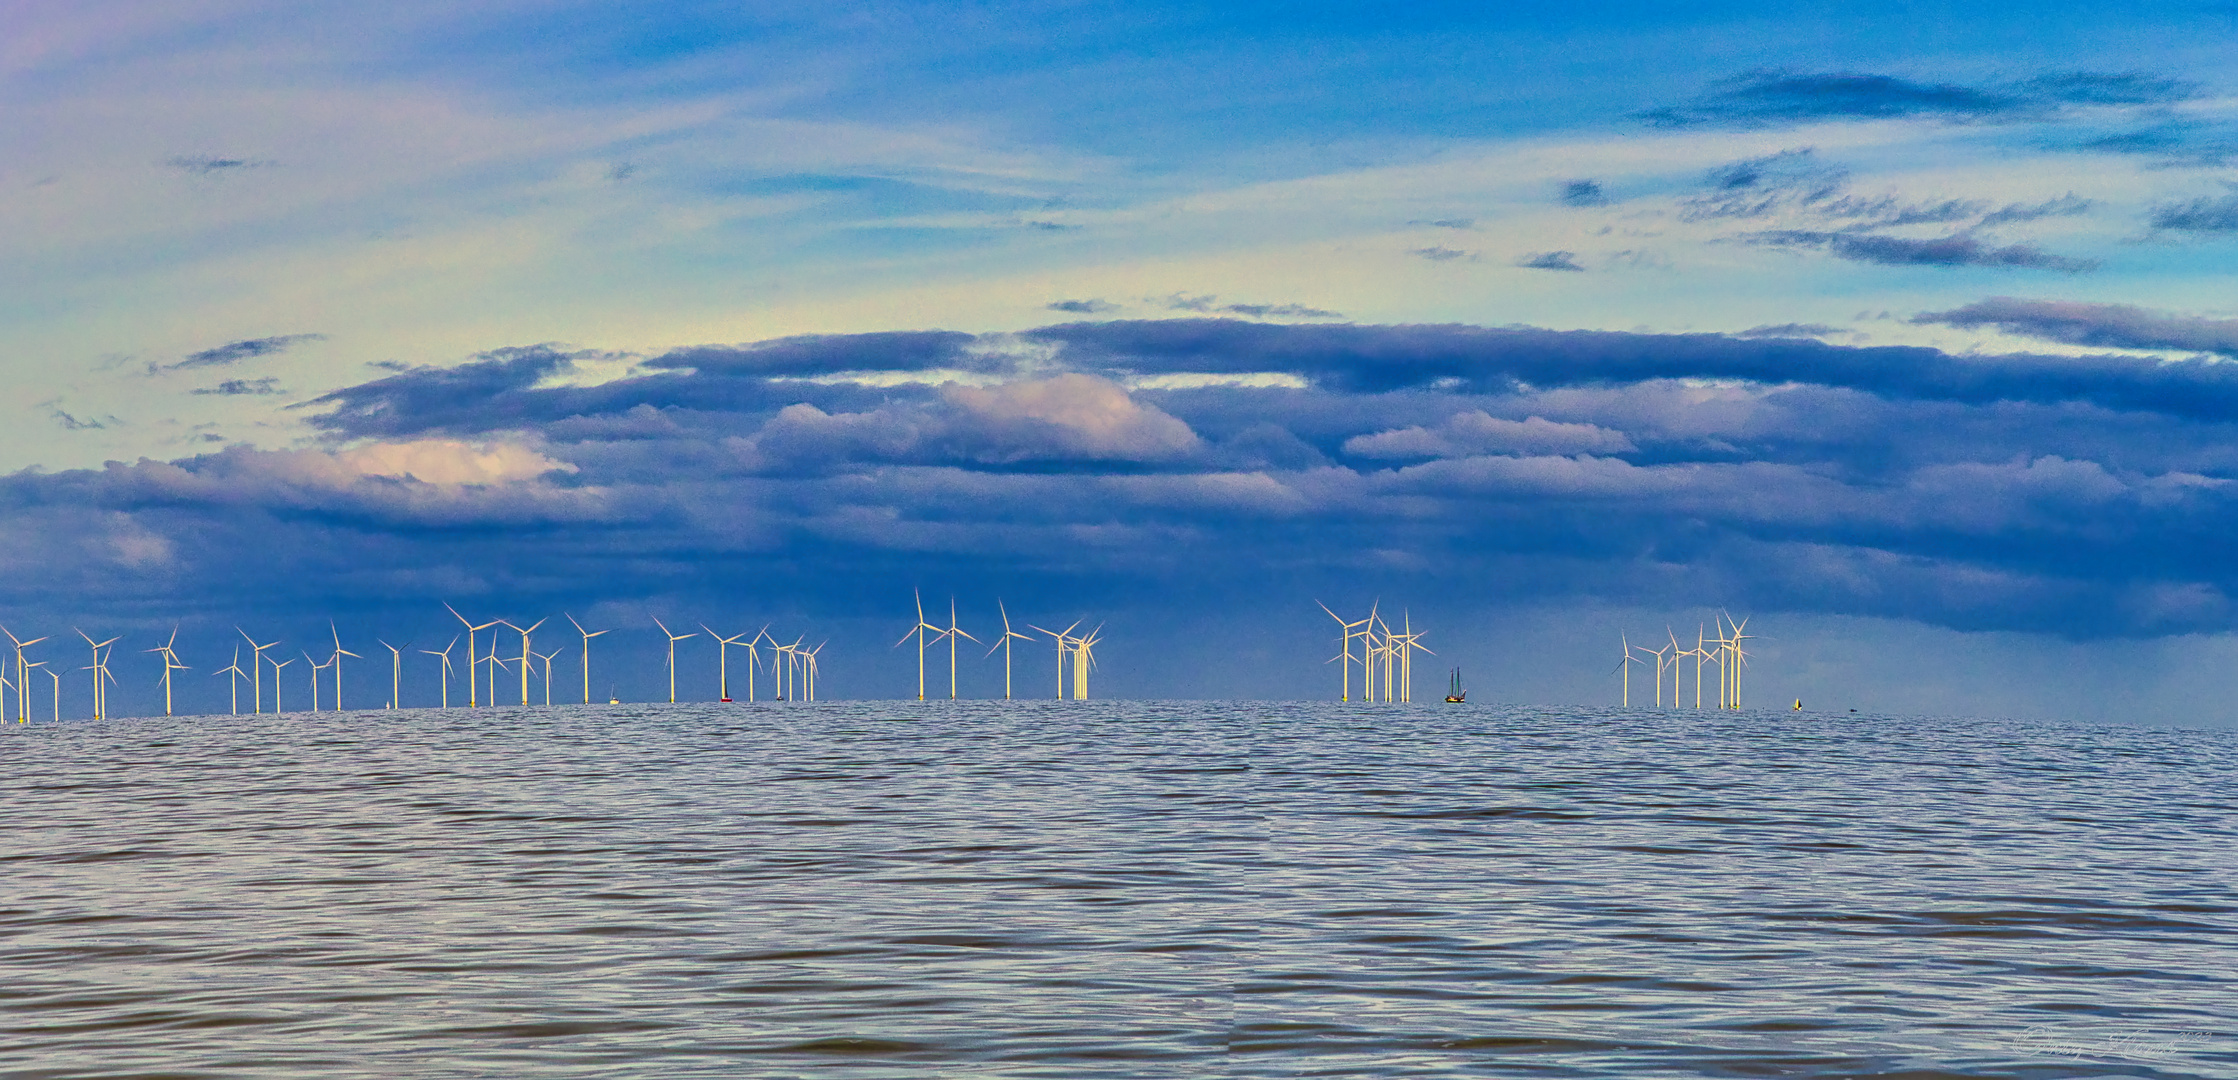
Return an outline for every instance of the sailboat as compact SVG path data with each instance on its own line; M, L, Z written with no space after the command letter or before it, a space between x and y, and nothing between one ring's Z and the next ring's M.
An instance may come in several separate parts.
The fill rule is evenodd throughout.
M1449 692L1445 698L1447 703L1463 703L1466 699L1466 692L1462 685L1460 672L1458 668L1453 668L1451 674Z

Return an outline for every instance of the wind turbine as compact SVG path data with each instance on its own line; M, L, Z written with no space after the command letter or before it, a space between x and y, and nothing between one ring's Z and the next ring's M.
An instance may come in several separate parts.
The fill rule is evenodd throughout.
M280 643L278 638L273 643L258 644L237 626L237 630L252 647L253 651L252 659L255 711L257 715L262 715L261 682L261 674L264 660L263 651ZM276 691L275 713L278 712Z
M241 670L238 665L238 646L236 648L232 663L228 668L213 672L213 676L230 674L229 686L231 693L231 710L230 715L238 716L238 680L242 677L247 677L248 673Z
M1401 652L1400 664L1403 673L1401 679L1401 701L1411 703L1411 655L1415 650L1431 655L1436 655L1433 650L1419 644L1419 638L1423 633L1411 631L1411 616L1409 612L1404 619L1405 631L1399 645Z
M434 650L419 650L425 654L440 657L441 708L448 709L448 684L453 672L453 667L450 654L456 643L458 637L454 636L453 641L446 645L445 649L439 652Z
M1066 696L1065 679L1066 664L1073 639L1069 636L1082 620L1077 620L1062 632L1051 631L1029 623L1030 629L1050 636L1055 640L1057 657L1057 700L1064 700Z
M740 639L746 635L736 635L724 637L702 623L703 629L719 643L719 701L725 703L732 702L727 681L727 648L743 644Z
M12 633L0 627L0 633L5 633L13 645L18 687L18 723L27 723L29 702L27 689L29 670L32 665L27 664L23 650L48 639L44 636L26 641L17 639Z
M951 700L957 700L957 638L972 640L979 644L979 640L961 629L957 622L955 599L951 596L951 619L949 627L942 631L951 647Z
M697 636L691 634L675 635L654 615L654 620L668 638L668 671L670 703L675 703L675 642Z
M759 645L766 638L773 651L778 648L780 643L768 633L768 627L766 623L746 645L749 655L749 703L757 701L757 672L761 663ZM773 660L773 681L775 669Z
M893 647L908 642L913 635L917 640L918 692L917 699L921 701L925 700L924 670L925 631L933 631L937 634L941 633L941 628L926 622L922 608L921 591L914 591L916 606L916 624ZM940 640L936 635L934 642Z
M1633 656L1633 647L1629 646L1628 635L1620 633L1620 641L1623 646L1623 660L1620 667L1623 673L1623 692L1622 703L1625 707L1629 707L1629 669L1632 664L1642 663Z
M1655 681L1656 697L1655 704L1659 709L1662 705L1662 698L1661 677L1665 668L1667 647L1650 650L1643 646L1637 647L1639 651L1656 657L1657 661Z
M815 701L815 684L819 666L818 655L823 647L828 644L828 640L805 652L806 699L811 702Z
M267 658L266 662L271 664L275 673L275 716L284 715L282 704L282 682L280 672L286 665L295 662L291 659L284 661L275 661Z
M581 664L583 703L587 704L591 701L589 691L589 656L588 643L590 638L609 632L609 630L590 632L585 629L568 613L566 616L570 622L579 632L582 638Z
M380 644L392 652L392 692L388 707L391 711L400 709L401 653L399 647L391 645L383 639L376 639ZM409 647L409 640L405 647Z
M530 646L530 635L546 621L547 617L524 629L516 627L522 637L522 647L520 681L520 702L525 708L529 703L529 666L532 653ZM494 688L492 694L494 700Z
M998 608L1001 613L1003 628L1003 634L985 656L990 657L997 648L1005 653L1005 700L1012 700L1012 639L1031 642L1030 636L1015 632L1007 617L1007 609L998 597ZM811 671L815 652L811 651Z
M564 650L560 649L550 654L535 654L542 663L542 669L544 677L545 704L548 708L551 704L551 678L552 674L551 661Z
M59 699L60 676L56 670L50 668L47 672L52 680L54 719L56 723L60 723ZM45 661L32 663L31 667L38 667L45 666Z
M444 606L466 627L469 647L469 708L477 707L478 683L478 666L475 656L474 635L481 630L498 626L502 620L476 625L472 624L446 602ZM492 653L495 649L495 642L493 633ZM494 699L494 680L491 692Z
M1088 674L1094 664L1092 648L1100 639L1101 625L1094 630L1080 638L1076 639L1074 659L1074 678L1075 700L1083 701L1088 700Z
M1344 663L1342 680L1342 701L1349 702L1350 670L1352 662L1350 644L1354 637L1359 635L1354 633L1355 628L1365 627L1369 620L1365 619L1349 623L1338 616L1323 603L1316 600L1317 605L1339 623L1343 633L1343 645L1341 657ZM1364 674L1363 687L1365 693L1366 683Z
M97 643L81 630L72 627L91 647L93 663L85 669L93 672L94 709L93 718L97 720L105 717L105 690L103 678L107 674L102 649L113 644L119 638L112 638L107 641Z
M320 711L318 692L318 671L329 664L338 662L338 658L330 658L326 665L314 660L305 650L303 657L309 666L310 684L312 695L312 707L311 712L315 714Z
M338 630L330 619L330 630L333 636L335 651L329 662L334 670L334 700L336 713L342 712L341 697L341 657L348 656L355 658L363 658L358 654L343 649L339 642Z
M177 670L192 670L185 665L178 663L173 648L178 630L176 624L170 637L165 644L144 652L161 654L165 666L162 678L165 696L165 716L173 716L173 694L172 671Z

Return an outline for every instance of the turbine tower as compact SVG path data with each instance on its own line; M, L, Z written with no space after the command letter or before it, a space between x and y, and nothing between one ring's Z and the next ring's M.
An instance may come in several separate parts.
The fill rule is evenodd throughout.
M1069 636L1082 620L1077 620L1061 632L1053 631L1029 623L1030 629L1051 636L1056 644L1056 656L1057 700L1064 700L1066 696L1065 674L1068 660L1074 639Z

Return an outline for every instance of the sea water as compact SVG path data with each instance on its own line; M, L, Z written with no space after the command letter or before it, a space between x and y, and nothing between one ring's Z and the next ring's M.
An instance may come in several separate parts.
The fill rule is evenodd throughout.
M2238 1076L2238 732L1787 714L1382 705L1042 701L480 709L9 725L0 736L0 1075L12 1077L1157 1077Z

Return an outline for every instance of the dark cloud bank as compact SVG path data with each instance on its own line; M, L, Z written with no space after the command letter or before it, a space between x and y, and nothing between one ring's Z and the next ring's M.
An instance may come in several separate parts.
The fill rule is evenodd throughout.
M375 618L386 610L435 611L436 600L537 612L618 604L663 610L788 611L803 619L843 620L890 608L913 587L1010 597L1014 610L1125 614L1148 626L1238 607L1290 615L1317 595L1344 603L1413 596L1419 614L1443 604L1618 603L1897 617L1948 627L2127 638L2230 628L2238 574L2224 554L2238 520L2238 373L2222 362L2114 356L1954 355L1926 348L1827 345L1823 325L1675 335L1441 325L1288 325L1207 318L1070 323L989 338L938 331L814 337L679 349L641 361L631 376L595 385L568 384L587 354L546 346L500 349L456 367L413 369L333 392L305 405L336 450L227 450L188 459L9 477L1 484L19 609L67 619ZM2229 349L2229 325L2126 308L1998 299L1920 318L2090 345Z

